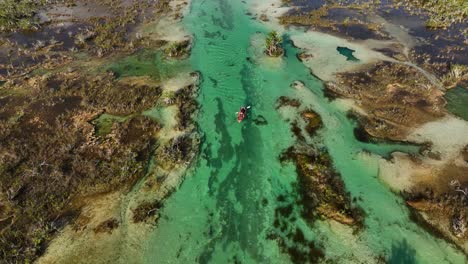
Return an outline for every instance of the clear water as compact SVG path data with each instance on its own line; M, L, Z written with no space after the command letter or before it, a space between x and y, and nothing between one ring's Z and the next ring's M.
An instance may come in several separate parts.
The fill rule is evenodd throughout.
M352 54L356 51L351 49L350 49L346 47L337 47L337 49L336 50L342 55L346 57L348 61L360 61Z
M190 61L193 68L200 71L203 77L199 99L201 107L198 123L204 139L199 160L180 187L166 202L160 219L150 239L144 246L146 263L291 263L290 257L281 251L276 240L268 239L269 234L274 233L281 238L294 230L302 230L305 240L314 241L315 245L323 249L327 259L334 263L375 263L382 257L392 263L465 263L464 255L445 242L435 238L410 221L403 201L386 187L378 178L378 155L386 155L395 150L415 152L416 148L411 146L361 143L355 139L353 133L354 123L346 118L346 114L336 102L331 102L323 96L322 86L296 58L296 50L290 45L286 46L286 56L281 62L264 60L259 64L252 63L259 47L251 46L252 40L259 32L265 34L269 31L245 14L250 2L222 0L193 0L190 14L185 19L186 26L195 35L195 44ZM320 143L329 150L337 170L341 173L347 188L367 214L364 230L356 234L349 228L330 221L316 221L313 225L306 222L297 213L299 205L294 202L297 197L295 169L290 165L281 165L277 157L285 149L295 143L289 125L275 107L276 99L282 95L296 97L321 115L325 126L319 133ZM296 216L288 220L286 231L280 232L274 228L275 209L285 203L293 203ZM252 105L250 119L238 125L235 113L241 105ZM290 84L296 80L302 80L307 88L303 90L290 89ZM256 126L252 119L261 115L265 118L269 124ZM304 245L288 239L288 246L300 248ZM280 194L286 199L282 202L277 201Z

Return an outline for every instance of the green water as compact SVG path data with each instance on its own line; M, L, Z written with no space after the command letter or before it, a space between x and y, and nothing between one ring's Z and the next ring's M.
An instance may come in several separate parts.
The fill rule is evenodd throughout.
M189 69L190 65L185 61L173 60L165 59L161 53L147 50L143 50L134 55L123 58L110 65L107 69L115 73L117 77L138 76L149 76L156 80L163 80L172 78L182 71Z
M350 49L346 47L337 47L337 51L342 55L346 57L348 61L360 61L352 54L356 51L351 49Z
M99 136L104 136L110 133L112 129L113 124L117 122L120 123L125 121L129 118L128 117L122 116L117 116L104 113L105 114L102 114L97 118L92 121L92 124L95 126L96 130L96 134Z
M250 46L258 31L265 34L269 31L246 15L249 2L222 0L193 0L190 14L185 19L186 26L194 34L195 44L190 61L193 68L200 71L203 77L199 99L201 111L197 121L204 138L199 159L178 190L166 200L162 216L146 244L143 253L147 263L291 263L291 258L280 249L278 241L283 240L291 248L305 250L303 241L291 239L290 234L297 230L303 231L304 240L311 241L325 252L325 259L333 263L376 263L379 256L387 259L389 263L464 263L464 256L450 245L428 234L408 219L408 213L403 201L378 180L378 155L386 155L395 150L415 152L415 147L401 145L369 144L358 142L353 135L354 124L346 116L337 103L328 101L323 95L322 86L296 58L297 51L290 45L285 46L286 57L280 62L253 64L259 47ZM328 149L350 192L367 214L363 231L356 234L349 228L329 221L316 221L313 225L304 221L298 213L301 205L297 203L296 174L292 165L281 165L278 160L279 153L295 143L288 123L275 108L276 99L282 95L295 97L320 114L324 121L324 127L319 133L319 144ZM287 219L283 230L274 229L275 209L286 204L293 204L294 216ZM241 124L237 124L235 113L241 105L252 105L251 118ZM302 80L308 88L300 90L293 89L289 85L296 80ZM261 115L265 118L269 124L256 126L252 119ZM280 239L269 239L272 234Z
M447 109L451 112L460 117L466 120L468 120L468 89L459 86L455 88L450 90L446 93L445 97L447 101Z

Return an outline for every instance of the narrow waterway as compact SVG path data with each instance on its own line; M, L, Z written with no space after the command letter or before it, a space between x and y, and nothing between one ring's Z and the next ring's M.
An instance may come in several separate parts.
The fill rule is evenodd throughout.
M305 246L313 245L324 252L325 258L340 263L374 263L381 258L393 263L463 263L465 257L450 245L430 235L409 220L407 210L402 200L381 183L377 177L379 155L386 155L395 150L410 152L418 151L415 147L399 145L374 145L358 142L353 135L354 123L347 118L342 106L325 98L322 91L322 86L296 58L297 49L286 43L286 57L280 61L260 60L258 40L269 31L246 15L250 1L208 0L193 0L190 14L185 19L186 27L194 34L195 43L190 60L193 68L202 73L199 101L202 108L197 121L203 138L199 160L179 188L165 203L161 218L145 247L145 259L150 263L291 263L291 248L297 247L302 253ZM320 114L324 122L324 128L319 132L317 144L327 148L349 191L366 213L365 228L355 235L352 229L333 222L317 220L313 225L304 221L298 213L296 182L296 173L292 165L282 165L278 158L282 151L295 143L287 118L287 113L280 113L275 108L277 98L284 95L300 99L302 103ZM277 217L274 210L286 204L293 204L294 216L287 219L283 230L276 230L274 223ZM235 113L241 105L252 105L249 120L238 125ZM306 89L294 89L289 86L296 80L304 81ZM297 234L300 229L301 238L290 239L289 234ZM253 122L257 120L265 118L266 122ZM287 244L280 245L279 240Z

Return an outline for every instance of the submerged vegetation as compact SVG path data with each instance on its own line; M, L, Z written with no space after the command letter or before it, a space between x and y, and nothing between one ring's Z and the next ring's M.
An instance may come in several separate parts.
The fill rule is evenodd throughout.
M360 227L364 225L364 213L362 209L353 205L349 195L346 191L344 183L339 174L334 168L331 158L325 149L316 147L306 139L303 130L308 134L309 139L315 138L317 132L323 125L321 117L315 112L309 109L305 109L301 110L301 103L297 99L281 96L277 101L277 109L287 106L297 108L303 121L295 120L291 122L291 130L298 140L297 146L292 146L283 152L280 157L280 162L292 162L295 164L299 182L298 186L304 218L309 220L311 224L319 217L321 217L334 220L343 224Z
M174 42L164 49L165 55L170 58L182 58L187 56L190 51L191 46L191 42L190 40L187 40L179 42Z
M334 169L329 155L322 150L319 155L316 150L308 149L302 151L292 147L284 152L281 157L281 161L290 161L294 162L296 166L300 184L300 191L304 208L304 217L313 221L318 216L324 217L348 225L363 226L364 214L361 208L352 205L349 195L345 190L344 184L340 177Z

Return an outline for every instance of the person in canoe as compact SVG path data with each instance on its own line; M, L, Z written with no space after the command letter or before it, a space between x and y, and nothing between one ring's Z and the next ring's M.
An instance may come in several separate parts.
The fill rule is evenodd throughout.
M245 107L243 106L241 107L239 112L237 112L237 120L239 124L242 120L244 120L247 115L247 110L250 109L250 106Z

